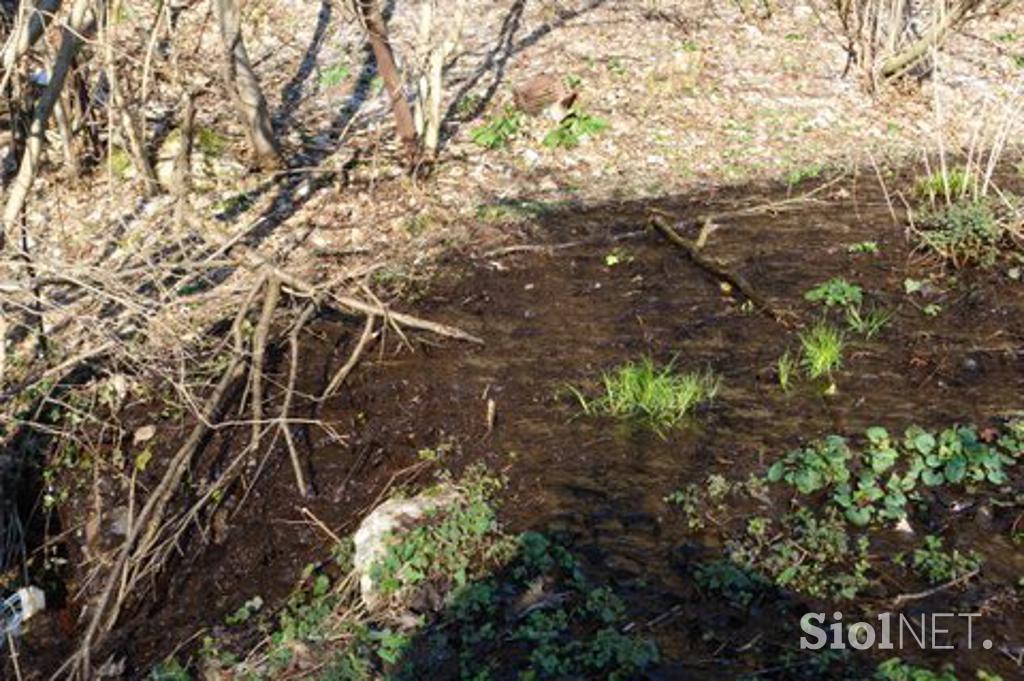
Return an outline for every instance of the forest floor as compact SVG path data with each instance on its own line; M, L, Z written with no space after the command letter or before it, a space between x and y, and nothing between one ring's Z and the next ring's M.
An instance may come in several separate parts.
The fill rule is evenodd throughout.
M132 311L138 269L198 240L218 248L202 264L212 283L158 310L151 341L120 356L134 380L171 384L178 403L156 411L162 397L110 369L104 384L130 396L115 438L137 448L157 412L156 438L143 463L127 461L131 487L156 488L159 464L189 432L194 396L211 385L214 368L204 363L194 384L184 367L192 346L217 344L203 335L241 306L266 270L217 259L239 243L283 271L315 284L349 275L360 295L486 336L486 350L452 343L434 352L429 334L418 360L406 355L398 338L384 338L375 361L316 416L335 430L306 429L301 439L320 493L306 504L292 496L295 484L283 448L241 506L211 519L212 538L147 606L134 611L104 649L134 679L181 646L190 655L254 594L281 610L303 567L328 555L323 530L347 533L400 476L411 491L424 481L423 451L451 448L456 470L480 459L510 474L507 517L517 532L541 523L572 535L599 577L624 585L633 614L673 629L658 644L671 658L667 673L719 676L719 650L753 651L735 673L778 665L771 623L797 606L784 598L741 626L750 647L734 638L736 612L725 608L706 637L676 635L702 627L704 602L664 613L665 598L695 598L675 567L694 550L678 517L665 519L663 496L734 465L715 445L735 446L742 473L761 470L764 441L777 448L803 442L804 432L858 432L880 422L898 432L916 422L938 431L960 417L982 423L1019 405L1020 288L1001 296L1011 265L979 275L962 291L944 279L912 299L904 282L932 280L895 217L936 155L987 147L1001 128L1012 142L1024 133L1024 23L1019 13L985 18L951 38L928 75L870 95L836 36L834 21L801 2L780 2L771 17L746 16L737 2L470 0L469 23L445 77L447 113L439 157L428 173L413 177L400 164L392 120L359 25L339 3L265 0L244 3L246 38L284 148L288 168L271 172L247 170L244 134L220 93L205 5L184 12L191 46L179 50L183 73L201 90L188 227L174 223L172 196L145 198L123 157L72 185L48 167L29 214L37 261L88 284L104 269L116 275L97 308L116 303ZM662 208L688 230L700 216L792 200L801 212L787 217L751 212L718 242L719 251L771 296L811 318L802 291L830 276L856 274L898 321L885 347L866 341L856 351L859 368L831 403L812 390L789 400L763 386L776 357L799 344L796 336L735 303L730 286L711 285L697 270L673 279L681 259L663 244L630 246L651 207ZM711 422L723 435L688 432L667 442L618 440L592 425L580 426L548 399L561 384L582 382L624 353L685 343L739 385ZM544 144L557 122L545 116L523 117L507 144L487 150L473 139L480 127L506 116L516 86L539 74L551 74L579 91L579 110L606 124L567 148ZM76 538L70 553L94 571L110 562L111 510L122 512L128 485L84 480L73 493L63 523ZM296 411L306 407L358 336L349 323L327 315L311 324L303 346ZM990 526L963 531L991 559L994 574L979 596L1008 627L1020 624L1000 579L1020 568L1019 556L999 542L1019 525L1009 511L998 511ZM31 674L51 671L73 648L74 617L62 611L22 648ZM390 7L392 40L400 57L411 53L416 28L413 2ZM54 365L99 343L84 316L66 325L85 340L54 334ZM208 451L237 451L249 433L242 406L235 428L210 433ZM1004 634L984 667L1005 669L1024 644ZM275 398L287 380L282 349L266 371ZM1016 187L1019 150L1011 144L1000 172ZM882 256L867 262L847 250L867 241L882 246ZM907 567L887 596L921 587ZM556 242L566 260L537 261L529 255ZM101 531L90 526L90 507L108 493ZM928 532L967 522L938 512ZM592 461L573 450L584 436L597 453ZM694 453L680 474L672 447ZM166 110L150 115L168 141ZM67 580L71 588L97 573L82 569ZM109 430L82 431L109 446ZM710 565L711 540L695 549ZM889 536L875 550L883 554L899 541ZM641 468L618 468L652 452ZM508 411L488 414L488 396ZM177 348L172 361L160 356L162 345ZM216 476L220 460L195 473ZM306 659L283 675L302 676ZM931 307L951 312L933 322ZM771 245L773 225L785 236ZM589 335L593 348L573 345Z
M216 93L203 98L196 121L207 141L199 144L197 172L210 174L193 204L209 230L231 240L243 232L267 233L266 251L301 269L327 271L359 261L378 260L398 281L423 275L422 265L455 244L481 246L507 237L507 223L556 206L715 191L754 182L792 183L838 170L874 176L873 163L889 168L920 164L923 153L966 149L975 140L989 140L994 126L1019 109L1024 40L1019 19L1010 13L980 22L952 38L929 77L869 96L840 43L830 18L801 3L781 3L773 17L758 20L742 15L737 4L684 1L651 3L614 1L473 3L457 58L446 73L446 116L440 160L428 181L411 181L396 161L386 96L379 91L357 22L331 3L267 2L248 4L248 44L294 171L288 174L244 173L244 138L229 108ZM545 117L524 120L520 133L502 149L485 150L472 141L473 131L512 104L513 87L542 72L568 81L578 90L584 112L604 120L609 128L571 149L546 147L542 142L555 123ZM124 190L125 178L115 175L110 183L102 175L89 191L66 194L57 208L39 211L39 221L69 226L55 232L54 246L84 259L107 246L107 240L80 225L101 224L98 215L132 215L121 239L143 238L163 216L157 205L136 214L138 197ZM398 2L390 25L399 54L409 54L415 41L415 11ZM216 73L204 58L208 45L187 56L196 81L217 87ZM213 39L209 32L198 31L197 47Z

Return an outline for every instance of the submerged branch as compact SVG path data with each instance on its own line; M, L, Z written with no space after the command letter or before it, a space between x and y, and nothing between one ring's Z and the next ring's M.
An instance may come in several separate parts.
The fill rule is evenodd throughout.
M760 295L746 279L740 274L731 270L725 265L701 253L701 244L693 243L678 234L674 228L660 215L652 212L649 216L650 223L664 235L672 243L686 252L692 262L718 279L727 283L737 289L761 311L769 316L775 321L788 327L792 324L791 314L776 309L767 299Z

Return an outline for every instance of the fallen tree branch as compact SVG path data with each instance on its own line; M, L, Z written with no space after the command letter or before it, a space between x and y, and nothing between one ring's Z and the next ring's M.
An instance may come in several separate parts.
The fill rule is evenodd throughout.
M458 328L394 311L381 304L370 303L350 295L326 292L327 287L317 288L296 276L278 269L256 252L244 246L238 246L240 263L250 268L264 268L279 279L281 283L300 295L314 297L322 294L341 307L367 315L377 315L403 326L428 331L434 334L483 345L484 341L480 338Z
M263 374L264 362L267 349L271 323L280 298L280 283L278 278L271 273L267 278L263 301L262 310L253 335L251 378L252 402L252 419L250 446L253 452L257 451L260 439L263 416Z
M307 305L299 317L289 335L290 361L288 379L280 415L279 427L284 435L299 493L304 498L309 497L311 491L305 477L298 453L294 443L288 418L296 381L299 358L299 334L316 309L316 305L311 303Z
M369 342L372 338L376 319L376 315L371 314L367 316L363 331L360 338L345 364L337 371L317 401L324 401L334 394L341 385L358 362Z
M80 679L92 678L90 656L92 644L115 624L125 597L124 588L112 604L115 587L134 582L126 577L133 564L146 555L159 530L164 510L178 487L193 457L234 384L244 373L244 363L242 326L248 309L248 305L239 310L232 327L232 335L235 340L231 362L204 403L200 417L185 441L172 458L164 475L143 506L125 539L99 598L92 610L91 619L76 653L69 660ZM146 535L139 538L143 527Z
M894 599L891 604L891 609L895 610L907 603L926 598L968 581L980 573L980 569L976 569L935 587L919 592L905 594L901 594Z
M650 223L675 245L684 250L692 262L718 279L729 284L737 289L761 311L769 316L775 321L787 327L791 326L790 316L776 309L762 296L755 289L742 275L731 270L723 264L704 255L698 245L680 236L670 224L658 214L652 212L649 216Z

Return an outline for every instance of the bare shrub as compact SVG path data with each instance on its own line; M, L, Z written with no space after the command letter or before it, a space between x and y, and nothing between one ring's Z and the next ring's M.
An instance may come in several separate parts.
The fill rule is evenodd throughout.
M874 90L882 83L896 80L925 68L935 50L939 50L950 35L981 15L998 11L1009 5L1012 0L826 0L827 8L825 22L838 21L838 35L848 55L849 65L855 66L864 77L869 89Z

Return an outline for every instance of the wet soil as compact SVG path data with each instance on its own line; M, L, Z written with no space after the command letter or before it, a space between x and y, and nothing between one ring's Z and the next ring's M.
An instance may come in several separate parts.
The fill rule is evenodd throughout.
M799 614L823 605L794 595L739 611L702 597L692 582L692 565L719 555L713 539L688 532L681 516L662 500L668 492L715 472L739 480L803 442L831 433L854 436L875 424L900 432L911 424L939 428L958 423L988 424L1024 405L1024 288L997 269L956 273L955 283L940 277L929 297L905 295L905 278L927 279L940 268L912 252L881 194L849 185L795 209L718 218L706 251L744 276L760 293L807 324L820 314L802 294L834 275L862 284L870 301L895 313L889 327L873 341L853 341L831 396L809 381L786 393L779 388L772 369L781 353L798 347L796 332L755 311L654 232L644 232L646 211L654 206L676 217L682 232L696 237L698 216L735 207L726 197L699 203L680 200L618 205L546 215L514 236L521 243L568 246L452 258L415 307L416 313L462 327L486 341L481 347L418 336L410 349L391 335L351 379L346 390L315 413L345 435L341 442L318 430L303 433L302 443L318 493L314 500L298 500L284 451L273 452L263 479L219 541L176 568L165 588L127 625L117 643L136 675L184 642L192 650L203 632L215 632L225 615L256 594L271 604L283 602L305 564L324 558L331 542L300 510L303 505L337 533L351 530L394 474L418 461L419 449L451 446L444 463L455 470L482 461L510 478L501 516L513 530L536 529L556 534L583 558L596 579L611 584L625 597L635 621L655 638L665 659L656 674L664 678L733 677L760 670L775 678L791 678L771 662L797 646ZM996 509L992 524L979 528L972 513L953 513L953 498L938 500L920 533L941 531L986 557L985 578L966 592L956 590L918 603L926 612L987 607L985 629L997 643L994 650L916 654L933 668L948 662L964 673L983 668L1017 679L1022 672L998 648L1024 645L1024 614L1016 601L1003 608L994 596L1024 573L1024 551L1010 543L1008 527L1020 509ZM602 370L647 355L686 369L710 367L724 378L723 388L714 404L663 439L607 419L582 417L563 389L568 385L594 386ZM345 357L358 331L348 319L322 319L305 338L300 388L315 394ZM878 242L879 254L851 254L847 245L868 240ZM919 588L888 580L883 588L890 596ZM875 574L885 577L888 555L875 555ZM905 551L907 539L893 536L885 546ZM938 317L921 313L928 302L943 306ZM235 444L227 434L210 445L229 449ZM494 400L496 420L488 424L488 400ZM614 249L620 262L609 266L606 257Z

